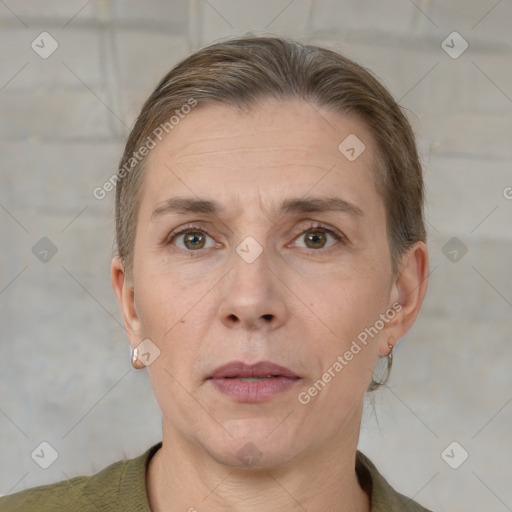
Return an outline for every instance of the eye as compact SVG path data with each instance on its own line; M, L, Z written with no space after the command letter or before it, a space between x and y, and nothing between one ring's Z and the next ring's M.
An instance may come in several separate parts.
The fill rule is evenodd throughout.
M167 245L171 244L188 253L197 252L202 249L208 249L219 245L214 242L212 238L205 229L189 225L168 235L162 244ZM337 240L345 244L345 236L334 230L317 223L314 223L310 225L294 239L298 240L306 234L304 248L314 250L324 249L326 250L335 245ZM327 246L325 245L330 237L336 241ZM212 239L212 242L207 247L207 238ZM181 244L177 243L173 244L174 239L181 240Z
M209 247L205 246L206 241L206 237L211 238L211 237L205 230L190 226L182 229L176 232L171 233L167 238L165 242L166 245L172 243L174 239L181 239L183 241L183 245L176 244L177 247L185 251L195 251L199 249L214 247L216 243L212 243Z
M333 238L337 241L344 241L343 235L339 234L333 230L323 226L319 224L312 224L296 238L299 239L305 235L306 235L305 240L306 248L315 250L322 249L326 249L336 244L334 243L326 247L325 246L326 241L329 236Z

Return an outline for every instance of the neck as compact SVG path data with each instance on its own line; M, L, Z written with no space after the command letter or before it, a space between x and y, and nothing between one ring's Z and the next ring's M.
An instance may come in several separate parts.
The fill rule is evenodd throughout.
M260 469L240 469L219 464L203 449L185 439L171 427L164 425L162 446L150 461L146 479L151 512L201 511L206 509L212 512L248 512L265 510L269 512L306 510L310 512L322 511L370 512L370 498L359 484L355 470L355 461L359 430L359 425L349 433L345 432L338 438L335 446L326 446L312 454L279 466Z

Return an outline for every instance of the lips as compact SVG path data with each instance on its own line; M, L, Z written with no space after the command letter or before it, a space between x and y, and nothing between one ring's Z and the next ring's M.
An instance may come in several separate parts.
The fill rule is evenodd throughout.
M266 361L260 362L253 365L247 365L244 363L239 361L235 361L222 366L218 368L210 375L209 379L232 378L246 378L285 377L293 379L298 379L299 377L290 370L282 366Z
M248 365L239 361L235 361L222 366L216 369L207 380L211 382L216 390L236 401L248 403L261 402L269 400L275 396L288 390L297 384L302 379L288 368L266 361L257 363L253 365Z

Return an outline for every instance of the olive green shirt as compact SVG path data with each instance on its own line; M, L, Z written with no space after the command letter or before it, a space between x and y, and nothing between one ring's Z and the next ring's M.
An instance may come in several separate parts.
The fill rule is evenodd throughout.
M23 490L0 498L0 512L151 512L148 499L146 484L146 472L150 459L162 445L161 441L136 458L116 462L93 475L76 477L64 481ZM356 455L356 473L362 487L371 498L371 512L432 512L394 490L381 475L373 464L364 454L357 450Z

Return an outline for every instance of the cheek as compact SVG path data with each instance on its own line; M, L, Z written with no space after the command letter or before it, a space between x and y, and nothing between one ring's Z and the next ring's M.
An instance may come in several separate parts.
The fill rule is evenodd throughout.
M314 351L319 354L321 370L325 372L331 369L331 373L336 375L330 388L331 392L345 394L347 383L352 382L349 388L360 385L363 393L366 388L366 381L371 379L378 354L378 340L381 333L374 330L375 324L388 307L389 291L387 287L386 275L378 265L373 269L365 264L364 271L355 269L337 276L323 290L322 294L316 294L317 310L313 303L311 309L321 312L317 315L324 323L316 322L327 335L316 337ZM329 392L323 397L328 400ZM326 374L326 379L331 378Z
M382 265L373 257L370 261L356 262L332 278L327 287L318 298L319 303L328 308L328 315L332 324L336 326L338 334L345 338L357 335L356 331L366 328L369 323L373 324L384 311L388 304L389 292L388 274Z
M165 276L152 274L145 269L140 272L138 278L135 282L135 303L141 326L142 335L146 338L149 338L162 349L164 337L167 333L171 334L180 329L180 321L186 313L183 310L183 300L179 300L183 295L183 291L171 283Z
M315 347L310 347L311 355L318 353L320 373L315 372L305 389L306 393L318 393L319 400L316 401L316 406L321 408L321 404L330 403L342 404L348 407L350 403L355 407L367 388L371 380L378 355L378 343L380 332L375 331L374 326L387 307L387 301L385 281L367 272L366 275L355 274L351 277L332 285L324 295L318 299L323 308L321 316L329 330L323 329L328 335L315 337ZM337 414L340 420L346 412L342 407L337 413L333 411L333 418Z
M141 325L141 331L144 338L148 338L160 348L162 360L168 368L181 373L187 367L189 360L193 363L194 353L198 351L206 318L199 314L207 302L205 298L213 285L209 280L204 280L200 283L190 281L174 274L162 272L153 273L146 270L140 272L138 280L135 284L135 302ZM178 366L175 361L181 362Z

